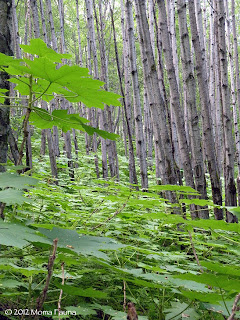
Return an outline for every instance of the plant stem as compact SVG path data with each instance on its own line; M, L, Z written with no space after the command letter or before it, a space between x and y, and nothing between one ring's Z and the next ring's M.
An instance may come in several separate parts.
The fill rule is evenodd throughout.
M54 261L55 261L57 248L58 239L57 238L53 240L53 248L52 255L49 256L48 267L47 265L48 273L46 280L45 286L41 294L38 298L36 304L36 308L39 312L41 310L45 301L47 294L48 289L53 271ZM38 315L37 314L35 318L36 320L38 319Z

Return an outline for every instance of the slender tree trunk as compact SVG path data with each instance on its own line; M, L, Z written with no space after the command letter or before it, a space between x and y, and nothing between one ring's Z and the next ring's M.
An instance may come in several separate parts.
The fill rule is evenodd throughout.
M83 59L82 55L81 40L80 24L79 21L79 4L78 0L76 0L76 6L77 18L76 16L77 26L78 42L78 62L82 68L83 65Z
M58 50L57 40L55 30L54 23L53 19L52 12L51 0L46 0L47 9L49 21L50 28L51 32L50 31L51 35L52 48L57 52ZM57 155L57 158L60 154L59 141L58 130L56 126L53 126L53 143L56 157ZM53 111L55 108L55 104L54 106L55 100L54 100L52 101L51 102L51 107Z
M165 4L164 0L157 0L159 9L159 18L162 38L162 42L168 77L170 88L170 93L171 103L174 113L176 121L178 136L179 140L180 154L182 165L183 166L186 184L194 188L195 186L193 178L191 162L189 154L189 150L186 137L185 126L180 101L180 97L177 80L174 67L172 51L170 42L168 29L167 24L167 18Z
M155 165L160 167L162 183L165 184L176 184L177 182L176 173L174 167L174 162L170 140L166 123L166 114L164 102L160 90L158 82L158 77L151 44L150 35L146 13L146 7L145 0L135 0L135 4L137 19L140 43L143 65L144 76L145 78L148 95L148 99L150 106L153 125L154 137L158 154L159 163ZM175 202L175 195L171 193L167 193L167 197L173 202Z
M125 91L124 91L122 78L121 74L120 67L118 52L114 22L113 13L111 9L111 14L113 29L114 42L115 46L115 50L117 65L118 74L120 85L121 93L123 97L124 117L126 121L126 129L128 140L128 152L129 160L128 164L129 170L129 182L132 184L138 184L137 176L136 172L135 161L134 150L133 145L132 130L130 122L130 116L131 104L130 99L129 82L130 84L129 75L128 57L127 44L127 40L125 24L124 13L124 9L123 0L121 0L121 14L122 12L121 19L122 32L123 44L123 63L124 73Z
M132 9L132 5L131 1L126 0L126 17L128 34L129 56L132 79L133 91L134 108L135 128L136 144L136 148L137 154L139 158L140 164L141 184L142 188L146 190L148 187L147 164L146 157L146 146L144 137L143 132L142 113L141 109L140 92L139 86L136 56L136 52L134 36L134 25Z
M237 34L236 27L235 5L235 0L231 0L231 4L232 24L233 41L234 51L234 61L235 65L236 89L236 98L237 98L236 102L238 109L239 114L240 112L240 80L239 65L238 46ZM240 173L239 171L237 180L238 198L238 204L240 207Z
M212 190L213 201L215 204L222 205L222 198L220 178L218 169L217 164L212 131L212 126L210 112L211 108L209 107L210 105L209 90L207 74L207 69L205 55L205 51L201 47L197 26L194 1L190 0L188 2L189 9L189 13L193 44L195 53L196 61L196 67L199 89L202 111L203 135L205 151L207 159L208 165L208 169L210 177ZM223 214L222 209L215 208L214 213L217 220L223 219Z
M205 181L204 167L203 156L202 152L200 131L199 124L199 120L196 103L196 85L191 54L187 24L186 7L186 0L178 0L178 9L179 25L179 29L181 40L181 53L183 76L183 80L186 86L186 103L188 112L190 133L189 133L191 145L191 151L196 190L198 190L201 195L202 199L207 199L206 180ZM205 206L204 210L199 210L198 217L206 219L210 216Z
M228 73L227 52L225 34L225 11L224 4L223 0L218 0L217 4L218 24L218 46L220 66L221 95L222 100L223 118L224 147L224 170L225 192L225 205L230 206L237 206L236 194L236 190L234 178L234 154L232 130L232 116L230 108L230 92L228 82ZM234 216L229 212L227 212L227 222L236 222Z
M11 38L12 11L12 1L0 0L0 18L1 16L0 23L0 52L9 56L13 55L12 49ZM9 111L9 107L1 107L0 103L0 172L5 172L5 167L1 164L5 164L7 161L8 143L8 139L10 128ZM8 80L8 76L5 72L0 72L0 88L10 90L10 86ZM5 204L0 202L0 217L4 220L4 210ZM4 105L10 105L10 100L5 98Z

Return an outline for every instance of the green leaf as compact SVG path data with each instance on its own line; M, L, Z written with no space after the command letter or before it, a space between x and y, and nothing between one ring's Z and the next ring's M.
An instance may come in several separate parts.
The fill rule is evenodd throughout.
M12 246L20 248L22 248L28 245L32 242L51 243L45 238L36 234L36 231L30 228L18 224L3 222L5 221L0 220L0 244L8 246Z
M240 268L235 265L225 265L221 263L221 264L216 261L215 262L201 261L200 264L210 270L216 272L227 275L230 275L240 277Z
M125 245L118 243L114 240L109 238L104 237L84 236L80 236L76 231L72 230L57 228L54 227L52 230L42 229L44 228L39 228L39 231L50 239L52 240L58 238L58 246L61 247L69 248L74 251L80 254L87 255L92 255L107 260L109 259L107 255L100 250L116 250L125 247Z
M85 303L87 304L81 304L76 307L75 306L71 306L65 307L65 309L70 311L74 311L79 315L83 317L89 316L92 315L97 315L96 311L94 309L93 305L89 304Z
M26 285L24 283L24 282L13 279L7 278L3 279L1 279L0 282L0 288L15 288ZM1 270L1 266L0 264L0 268Z
M180 199L179 201L180 203L184 203L190 205L188 204L193 204L201 206L205 206L220 207L220 206L215 205L211 200L199 199Z
M15 90L20 91L18 92L22 95L28 95L29 93L29 84L30 86L29 78L24 77L21 77L17 78L13 78L9 79L9 82L17 84L16 85L14 89Z
M24 192L19 190L15 190L10 188L5 190L0 191L0 202L2 202L6 204L7 205L22 204L29 201L30 200L25 197L24 196Z
M171 303L172 307L164 310L164 313L167 313L166 318L164 319L169 320L174 318L175 320L180 319L188 318L192 320L197 319L201 318L200 317L196 312L194 309L188 307L191 307L187 304L183 302L173 302Z
M47 47L47 46L43 40L39 39L31 39L30 41L30 45L20 45L24 52L31 54L36 55L40 57L46 57L50 60L52 61L61 63L62 58L63 59L67 59L71 58L71 55L69 54L60 54L56 52L52 49Z
M7 188L26 189L27 186L32 186L37 185L38 181L37 179L31 177L19 175L15 173L5 172L4 173L0 173L0 188L2 189Z
M192 300L198 300L203 302L214 303L214 304L219 302L222 301L222 295L214 293L208 292L210 293L204 292L205 293L194 291L189 291L191 290L185 291L187 290L181 290L181 293L186 297Z
M106 314L107 314L111 316L112 318L110 319L117 320L126 320L126 313L124 312L112 309L112 307L108 306L100 305L96 303L94 306L95 306L95 309L99 309L103 311L105 315Z
M232 279L231 279L226 275L221 275L207 274L205 273L197 275L192 274L188 273L189 274L175 275L172 277L176 278L190 280L201 283L206 284L204 285L218 288L222 288L222 289L231 291L235 292L239 292L240 284L240 280Z
M0 87L0 103L4 104L5 103L5 99L9 97L4 94L5 93L9 91L6 89L1 89Z
M11 263L7 265L1 265L0 263L0 270L4 270L12 272L18 272L22 274L27 277L41 273L47 273L47 271L46 270L42 270L38 268L27 267L25 268L20 267Z
M181 193L188 194L199 194L196 190L188 186L169 185L168 185L156 185L151 187L150 190L159 191L177 191Z
M240 218L240 207L225 207L227 210L238 217L239 220Z
M25 59L24 60L28 67L18 66L19 70L27 70L27 73L31 75L36 78L41 78L46 80L50 83L56 83L68 88L71 90L72 86L82 87L86 88L87 87L98 88L105 83L89 78L84 77L90 77L88 69L73 65L73 66L64 65L57 69L57 64L53 63L48 57L40 57L33 60Z
M103 299L107 298L107 293L106 293L102 291L95 290L94 288L82 289L81 288L68 285L66 285L56 284L57 287L63 290L63 292L71 295L82 296L82 297L95 298Z
M29 121L34 125L39 128L44 129L52 128L54 125L61 129L65 132L72 129L72 128L86 132L91 135L95 133L102 137L106 139L115 140L120 137L119 135L112 133L107 132L90 126L85 124L90 121L81 117L77 114L68 114L68 110L54 110L51 115L48 111L38 108L34 108L30 115Z

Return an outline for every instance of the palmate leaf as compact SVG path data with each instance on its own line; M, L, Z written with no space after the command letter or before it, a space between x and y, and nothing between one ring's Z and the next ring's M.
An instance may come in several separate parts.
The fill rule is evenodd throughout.
M82 102L88 107L95 107L103 109L105 104L110 105L120 106L121 104L118 99L122 97L114 93L108 92L100 88L104 85L104 82L97 80L95 80L90 77L88 69L77 66L72 66L64 65L59 68L51 61L46 57L37 58L32 61L27 59L24 60L29 67L21 66L17 67L21 72L24 71L36 78L40 78L49 82L45 89L47 89L49 85L57 84L70 90L69 96L66 91L64 96L68 101L73 102ZM57 94L61 94L63 93L59 87L60 91L55 87L54 92Z
M124 312L112 309L112 307L106 305L102 305L95 303L94 305L95 309L99 309L105 312L103 313L106 314L107 314L111 316L111 319L116 320L126 320L126 313Z
M20 78L12 78L8 80L9 82L14 83L17 85L13 88L18 91L20 91L18 92L22 95L28 95L29 93L29 78L22 77Z
M240 284L240 280L234 279L229 278L228 275L218 275L203 273L204 274L197 275L189 274L185 274L173 276L175 278L190 280L201 283L205 284L206 286L217 287L215 288L220 288L234 292L239 292Z
M150 190L157 191L176 191L181 193L182 194L190 195L195 194L200 194L196 190L188 186L170 185L156 185L151 187Z
M6 204L7 206L10 205L18 204L20 205L24 203L25 202L31 201L25 197L24 196L24 192L19 190L11 189L13 188L7 188L9 189L1 190L0 193L0 202L2 202Z
M72 128L86 132L90 135L96 133L105 139L116 140L120 137L116 134L112 133L92 127L85 124L90 121L81 117L77 114L68 114L66 110L54 110L51 115L48 111L38 108L34 108L30 116L29 120L32 124L41 129L46 129L54 127L52 126L57 126L65 132L72 129Z
M26 186L32 185L31 186L38 184L38 180L34 178L26 176L22 176L15 173L3 172L5 173L0 173L0 189L9 188L22 189L26 189Z
M97 312L94 310L93 305L89 304L85 303L87 304L81 304L76 307L77 306L73 306L65 307L65 309L70 311L74 310L76 313L82 317L85 317L91 315L97 315Z
M72 230L57 228L55 227L51 230L44 229L39 227L39 231L52 241L57 238L59 239L58 244L59 247L69 248L74 251L80 254L86 255L90 255L107 260L109 259L107 255L100 250L116 250L125 247L125 245L121 244L110 238L104 237L84 236L80 236L76 231Z
M202 261L201 260L200 264L210 270L218 273L228 275L240 277L240 268L235 265L227 265L221 264L215 261L214 262Z
M29 228L19 224L12 223L8 223L1 220L0 221L0 244L8 246L13 246L18 248L22 248L26 246L31 242L41 242L45 243L52 244L48 239L44 238L43 237L36 234L36 230Z
M62 58L63 59L67 59L71 58L71 55L69 54L60 54L56 52L52 49L47 47L47 46L43 40L39 39L31 39L30 41L30 45L20 45L20 46L24 52L31 54L36 55L40 57L48 57L48 59L52 61L61 63Z
M57 69L57 64L53 63L51 60L46 57L41 57L39 58L35 58L34 60L30 60L25 58L24 61L28 67L23 68L23 66L19 66L20 70L27 70L27 73L32 75L32 77L45 79L51 83L57 83L63 86L67 87L74 82L76 86L76 81L82 83L82 86L87 87L98 87L104 84L102 82L91 79L86 85L83 77L90 77L89 72L87 68L82 68L78 66L72 66L64 65ZM90 81L91 85L88 85Z
M217 303L221 301L222 301L222 295L220 294L209 292L200 292L189 290L188 291L180 289L182 294L186 297L192 300L198 300L204 302L213 303Z
M195 310L195 309L189 307L189 305L183 302L173 302L171 303L172 307L164 310L164 313L167 313L166 318L164 319L168 320L173 319L173 318L177 320L178 319L193 319L191 320L199 319L200 317L200 316Z
M46 273L47 271L42 269L42 270L38 268L28 267L22 268L24 267L20 267L11 263L6 265L2 264L2 266L0 263L0 270L4 270L12 272L17 272L22 274L27 277L37 274L42 273Z
M85 297L92 298L97 298L102 299L107 298L107 293L106 293L102 291L95 290L94 288L82 289L81 288L68 285L63 285L56 283L55 283L58 288L62 289L64 293L69 293L67 294L73 295Z

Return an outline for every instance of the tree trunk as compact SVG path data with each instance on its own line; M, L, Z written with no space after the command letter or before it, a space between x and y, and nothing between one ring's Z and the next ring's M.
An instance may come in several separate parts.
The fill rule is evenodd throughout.
M0 0L0 18L1 16L0 23L0 52L9 56L13 55L11 44L11 35L12 13L12 1ZM8 143L8 139L10 128L9 111L9 107L1 107L0 103L0 172L5 172L5 167L1 164L5 164L7 161ZM8 76L5 72L0 72L0 88L10 90L10 86L8 81ZM5 204L0 202L0 217L4 220L4 210ZM10 100L5 98L4 105L10 105Z
M136 139L136 147L137 155L139 158L140 165L141 185L143 189L147 190L148 186L147 165L146 156L146 145L143 133L142 113L141 108L140 93L138 77L136 52L134 36L134 25L132 9L132 5L131 1L127 0L126 3L126 16L128 35L128 42L129 48L128 48L130 64L130 69L132 77L133 95L134 105L135 133Z
M224 148L224 171L225 193L225 205L230 206L237 206L236 193L236 188L234 178L234 154L232 129L232 114L230 108L230 92L228 82L228 73L227 52L225 34L225 11L224 4L223 0L218 0L217 3L218 30L218 47L220 66L220 72L221 90L223 117ZM227 216L226 218L228 222L235 222L236 218L229 212L227 212Z
M173 62L173 57L172 52L169 35L167 24L167 18L165 4L164 0L157 0L159 9L159 16L160 26L162 38L162 43L165 60L166 67L170 88L170 95L171 103L174 113L176 121L178 136L179 140L180 154L182 166L183 166L186 184L194 188L195 186L193 178L191 162L189 152L186 135L182 109L181 110L180 97L179 90Z
M186 102L188 114L190 143L191 147L192 162L196 188L200 192L202 199L207 199L206 181L204 171L204 165L202 152L200 131L199 124L199 119L197 110L196 99L196 84L194 75L193 64L191 56L191 51L190 47L188 30L187 26L186 5L186 0L178 0L178 6L179 28L181 43L181 53L183 76L183 80L185 84L186 88ZM209 212L204 208L199 208L200 210L197 217L206 219L209 218Z
M189 9L189 13L193 44L195 53L196 61L196 69L198 81L201 104L202 112L203 136L205 150L208 166L209 173L211 182L213 201L215 204L222 205L222 200L221 185L219 173L217 165L212 128L211 118L210 111L211 111L210 104L209 91L207 73L207 69L205 55L205 51L201 47L197 25L196 18L194 0L189 0L188 3ZM223 219L223 214L222 209L214 208L215 218L218 220Z
M240 79L239 66L238 47L238 43L236 27L235 7L235 0L231 0L232 27L233 38L234 54L235 71L236 81L236 94L237 92L236 99L237 97L236 103L238 107L238 112L240 112ZM237 180L238 198L238 204L240 207L240 171L239 171Z
M171 144L166 123L166 111L162 95L161 95L158 81L158 77L151 44L150 35L146 13L146 7L145 0L135 0L136 13L137 17L138 28L140 43L144 74L150 107L153 124L154 137L159 161L156 165L160 167L162 183L165 184L176 184L177 180L176 173L174 169L174 162ZM171 202L175 202L175 195L171 193L166 193Z

